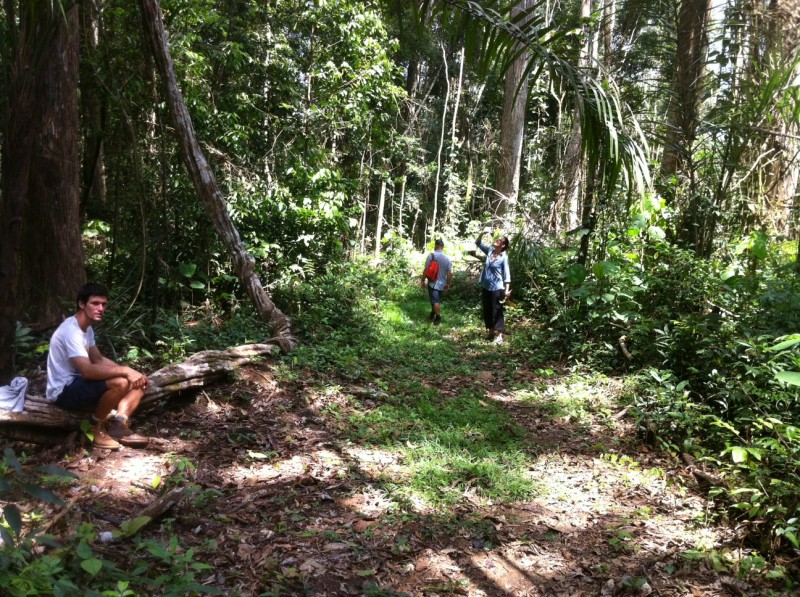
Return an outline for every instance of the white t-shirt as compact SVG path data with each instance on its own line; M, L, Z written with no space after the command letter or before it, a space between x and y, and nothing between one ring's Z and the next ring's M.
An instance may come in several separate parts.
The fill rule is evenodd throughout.
M55 401L59 396L67 384L80 374L69 359L76 357L88 357L88 349L95 345L95 339L92 327L88 327L85 333L81 329L75 316L70 316L57 329L51 338L47 363L47 381L46 398L51 401Z

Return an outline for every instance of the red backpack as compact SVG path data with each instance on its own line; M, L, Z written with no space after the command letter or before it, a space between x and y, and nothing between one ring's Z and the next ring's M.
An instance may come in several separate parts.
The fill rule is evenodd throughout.
M431 283L435 283L438 277L439 268L439 264L436 260L435 256L432 252L430 262L425 270L424 275Z

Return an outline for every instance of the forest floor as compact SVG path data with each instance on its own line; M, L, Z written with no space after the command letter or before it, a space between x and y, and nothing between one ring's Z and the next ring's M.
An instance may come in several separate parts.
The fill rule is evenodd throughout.
M338 345L337 354L259 362L242 369L235 380L194 395L175 398L136 417L134 429L153 438L148 449L91 450L81 436L55 448L27 454L28 461L61 465L80 479L59 491L70 506L48 530L63 535L89 522L97 533L115 530L170 487L190 487L181 504L129 537L91 544L95 556L135 575L162 573L168 584L191 578L226 595L513 596L649 595L672 596L781 594L781 586L766 580L764 561L745 547L680 461L641 443L627 414L622 378L577 375L556 363L539 363L525 350L536 331L512 314L513 334L503 346L490 345L475 326L475 311L453 314L456 305L444 305L445 322L436 328L427 322L427 303L420 298L382 308L383 328L363 340L370 347L363 352ZM504 473L491 467L508 456Z

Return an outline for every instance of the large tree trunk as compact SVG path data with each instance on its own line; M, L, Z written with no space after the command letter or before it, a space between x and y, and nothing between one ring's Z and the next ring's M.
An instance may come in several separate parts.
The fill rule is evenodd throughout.
M144 25L163 84L183 156L189 170L196 191L203 203L215 229L222 239L232 259L240 282L250 297L261 319L269 324L276 339L284 351L291 351L298 343L291 332L289 319L276 307L264 289L255 271L255 260L246 250L227 211L226 202L219 189L213 173L197 140L191 119L183 99L182 93L178 85L169 49L161 11L157 0L140 0L143 16Z
M500 149L499 159L495 174L495 190L490 209L496 218L503 219L509 211L513 211L518 199L525 120L525 112L528 96L528 82L525 75L529 58L527 52L523 52L505 73L503 105L501 118ZM532 0L520 0L512 12L512 18L529 9L533 4Z
M58 29L44 51L47 58L41 69L42 92L37 105L42 121L36 140L30 168L29 198L23 218L23 237L21 249L20 280L17 315L20 320L31 322L38 328L47 328L60 324L64 315L63 298L74 299L80 286L86 282L82 246L79 201L80 183L80 156L78 99L79 45L79 8L73 5L60 19Z
M708 46L708 33L707 28L710 15L710 0L682 0L678 13L675 70L667 119L666 139L660 173L660 180L665 181L683 169L687 159L691 154L696 131L699 121L699 112L702 96Z
M800 146L797 136L797 125L789 122L780 114L773 114L770 124L774 134L768 138L768 150L775 156L767 170L765 184L767 191L768 213L775 214L774 228L781 233L786 234L790 233L793 216L792 212L800 180L800 161L798 157ZM770 0L768 12L769 24L767 35L766 48L778 48L778 54L783 60L783 68L788 68L797 55L797 50L800 45L800 0Z
M14 373L16 316L18 308L19 268L23 234L23 218L29 198L29 176L36 138L39 133L41 114L38 104L41 87L40 67L48 59L44 48L48 48L60 22L59 7L44 1L21 2L17 29L9 30L10 61L7 65L8 79L6 111L3 115L2 181L3 189L0 210L0 386L9 382ZM8 24L17 24L17 15L12 14L15 2L7 2L6 7Z

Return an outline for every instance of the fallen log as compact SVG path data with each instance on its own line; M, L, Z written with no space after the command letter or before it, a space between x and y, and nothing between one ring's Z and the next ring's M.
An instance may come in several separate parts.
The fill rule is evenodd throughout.
M201 351L183 362L167 366L149 375L146 389L139 410L151 406L160 399L185 390L207 387L223 379L238 368L256 358L272 356L280 352L279 345L268 343L246 345L220 350ZM28 436L37 437L30 428L78 428L81 421L87 418L87 414L69 411L55 405L42 395L28 394L25 399L24 410L18 413L0 409L0 434L21 439Z

